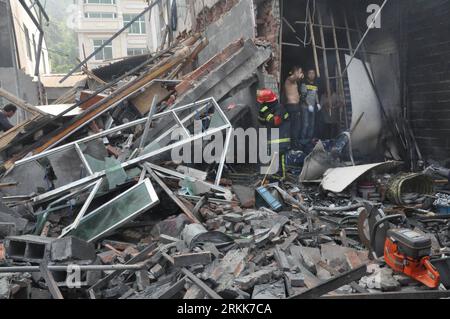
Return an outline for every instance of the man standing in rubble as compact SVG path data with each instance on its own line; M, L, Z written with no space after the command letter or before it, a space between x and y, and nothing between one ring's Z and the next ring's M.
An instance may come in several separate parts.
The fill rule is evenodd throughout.
M301 108L300 103L301 99L300 92L300 83L304 78L304 74L302 68L298 66L294 66L290 72L285 84L286 105L286 109L289 114L291 125L290 134L291 140L291 144L293 149L298 150L301 148Z
M10 130L14 127L10 122L9 119L13 117L17 111L17 107L11 104L7 104L0 113L0 131L6 132Z
M278 152L279 156L278 168L278 172L271 176L277 180L283 180L287 177L286 165L287 167L286 155L290 148L291 144L290 131L291 125L288 113L283 105L279 102L277 94L269 89L264 89L262 90L258 90L257 95L257 101L259 104L259 115L258 117L260 124L268 129L269 139L269 154L274 155L274 152Z
M315 126L316 114L321 111L320 99L320 91L316 73L315 69L309 69L307 74L306 79L301 86L301 103L302 127L301 140L303 145L306 145L311 142L314 137L315 131Z

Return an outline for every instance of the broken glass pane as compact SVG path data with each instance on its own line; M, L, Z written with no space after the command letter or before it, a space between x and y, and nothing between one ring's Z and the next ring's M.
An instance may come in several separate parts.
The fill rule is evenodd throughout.
M102 206L82 219L77 229L67 235L74 236L87 241L92 242L118 228L135 218L140 214L159 203L159 200L149 179L147 179L139 184Z
M118 186L123 184L127 181L128 177L127 173L125 171L121 166L121 164L117 159L113 158L106 158L105 161L106 175L109 185L110 190L114 189Z

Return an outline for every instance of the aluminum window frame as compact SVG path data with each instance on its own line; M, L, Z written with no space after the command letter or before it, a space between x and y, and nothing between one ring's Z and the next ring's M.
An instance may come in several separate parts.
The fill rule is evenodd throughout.
M125 224L129 221L134 219L141 214L147 210L155 206L160 203L159 198L149 178L137 184L106 203L102 205L87 215L82 218L77 226L78 227L86 220L93 217L97 213L103 209L107 207L112 205L130 193L136 190L144 184L150 198L150 202L146 205L130 215L99 233L95 236L85 241L91 243L113 231L115 229L119 228ZM71 234L73 230L69 231L71 232L66 233L63 237Z
M219 168L216 177L215 186L219 186L228 150L232 135L232 124L214 98L213 97L182 106L154 115L153 120L168 116L174 118L177 124L164 132L147 146L157 142L165 138L175 130L180 127L180 123L186 134L185 139L163 147L159 149L121 163L120 168L125 169L135 166L147 161L153 157L165 152L221 132L226 131L226 139L224 145L224 149L219 164ZM72 148L79 149L79 144L102 138L114 133L128 128L147 123L149 117L144 118L116 127L80 140L58 147L24 159L15 163L14 169L32 161L37 161L50 155L56 153ZM212 106L219 115L225 124L216 128L210 128L200 134L191 135L183 124L190 120L199 112ZM95 181L106 176L107 169L100 172L93 173L79 180L59 188L33 198L33 203L38 203L43 202L59 195L69 190ZM198 107L194 111L180 119L176 113ZM90 172L93 172L89 165L86 160L86 164L90 168Z

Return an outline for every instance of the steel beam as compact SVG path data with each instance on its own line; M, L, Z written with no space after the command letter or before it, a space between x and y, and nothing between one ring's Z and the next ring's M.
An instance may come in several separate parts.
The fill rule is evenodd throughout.
M338 276L326 281L319 285L304 292L291 297L288 299L316 299L328 293L336 290L341 287L351 283L360 279L367 274L367 267L368 266L364 265Z

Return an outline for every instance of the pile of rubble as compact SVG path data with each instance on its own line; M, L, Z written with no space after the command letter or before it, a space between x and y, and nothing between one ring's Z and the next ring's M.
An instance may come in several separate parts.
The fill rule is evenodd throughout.
M251 186L235 185L225 187L225 200L212 190L199 194L198 200L181 195L182 188L171 189L168 185L172 178L156 173L146 163L147 174L158 187L160 203L149 215L156 209L164 210L166 215L174 214L161 220L143 217L133 220L106 237L91 240L93 230L80 223L77 235L59 238L28 235L7 237L4 242L6 257L2 257L4 268L0 268L3 298L56 298L64 296L76 298L165 299L175 298L194 299L212 298L247 299L318 298L373 298L404 297L437 298L448 297L448 279L443 276L440 289L430 289L404 274L395 272L380 258L374 258L377 252L365 233L372 215L403 212L409 227L433 238L432 255L437 256L448 253L448 216L435 214L424 209L424 204L407 207L371 202L351 195L351 189L341 194L328 193L315 187L301 189L295 184L270 184L257 188ZM15 223L1 223L2 236L14 234ZM184 214L178 215L169 203L171 199ZM51 232L57 231L55 219L51 219ZM448 258L440 259L439 263L448 263ZM229 186L231 181L223 180ZM152 185L147 178L147 186ZM59 217L58 224L64 219Z
M234 42L202 66L194 67L193 60L208 42L195 34L154 55L128 59L96 71L84 70L90 76L85 86L67 93L57 103L68 103L63 113L52 117L41 113L2 139L3 171L1 182L0 227L0 298L202 299L333 298L386 298L400 297L447 298L449 254L448 193L445 188L449 175L444 169L435 167L420 173L403 173L402 163L386 162L358 166L351 151L351 140L346 133L333 141L318 142L310 154L300 153L301 161L286 181L274 184L247 167L226 165L226 157L233 129L253 116L250 107L231 103L230 98L254 84L272 54L269 45L250 40ZM215 164L184 166L169 156L171 151L190 150L192 145L216 134L225 135L223 152L215 156ZM403 230L413 231L412 239L420 238L422 245L411 252L385 250L400 243L393 239ZM418 267L412 270L393 268L385 256L404 259ZM439 275L430 276L419 271L431 264Z

